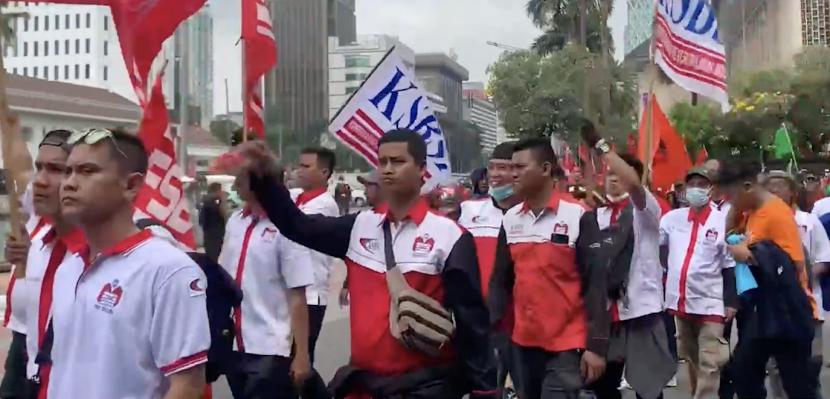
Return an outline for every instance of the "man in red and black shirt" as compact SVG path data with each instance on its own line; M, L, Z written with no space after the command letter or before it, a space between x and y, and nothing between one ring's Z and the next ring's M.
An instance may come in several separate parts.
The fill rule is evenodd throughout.
M506 212L499 236L494 274L491 281L489 296L493 323L501 323L513 311L512 335L519 371L513 376L523 399L576 398L584 384L595 381L604 371L608 332L607 316L603 301L594 301L591 297L604 297L604 292L593 290L599 284L592 284L592 272L577 261L576 243L580 236L582 215L586 212L581 205L564 200L556 187L559 165L548 139L528 139L516 145L512 158L514 184L517 194L525 200Z
M365 371L336 393L338 397L379 399L404 396L411 398L459 398L469 393L472 398L495 397L495 377L489 350L488 314L482 299L476 253L472 235L451 220L430 212L426 203L419 195L426 170L426 145L418 132L402 129L386 133L379 141L379 160L380 188L388 205L336 218L302 214L291 200L288 191L268 174L273 159L261 143L250 143L243 148L243 154L252 166L252 187L269 218L287 238L312 249L345 260L351 296L351 367ZM390 296L385 274L387 270L383 225L390 226L392 240L391 247L397 266L411 288L438 301L453 314L457 329L451 342L440 349L440 354L434 356L408 349L390 333Z

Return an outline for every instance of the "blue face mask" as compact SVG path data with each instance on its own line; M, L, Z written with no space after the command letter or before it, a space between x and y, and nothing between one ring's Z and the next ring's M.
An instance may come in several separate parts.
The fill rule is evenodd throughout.
M707 204L710 199L710 190L704 188L692 187L686 189L686 199L691 207L697 208L701 207Z
M507 184L502 186L496 187L490 187L489 192L490 196L498 202L504 201L512 196L514 192L512 184Z

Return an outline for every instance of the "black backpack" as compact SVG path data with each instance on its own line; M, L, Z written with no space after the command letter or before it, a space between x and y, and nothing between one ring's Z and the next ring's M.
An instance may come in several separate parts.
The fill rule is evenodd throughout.
M232 316L232 310L241 304L243 295L241 290L233 279L219 264L203 253L193 252L187 252L191 259L201 268L207 279L206 300L211 342L208 352L208 361L206 367L206 377L208 384L216 381L218 377L229 372L228 367L232 364L233 342L235 335L235 325ZM153 219L141 219L136 222L137 227L143 229L153 226L163 226L160 222Z

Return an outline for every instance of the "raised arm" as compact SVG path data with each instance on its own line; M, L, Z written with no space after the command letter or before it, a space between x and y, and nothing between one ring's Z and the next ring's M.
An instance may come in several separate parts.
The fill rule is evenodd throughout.
M629 194L632 202L637 209L643 210L647 207L646 192L642 180L636 170L632 167L615 152L608 147L609 145L596 130L592 122L585 119L581 132L582 137L586 144L595 151L605 147L602 151L598 151L602 159L608 167L609 172L617 175L621 183Z
M310 249L335 257L341 258L345 257L349 244L351 232L356 218L356 214L339 217L329 217L318 215L307 215L300 211L292 200L286 187L270 175L260 176L251 172L251 188L257 197L259 203L265 211L269 219L280 231L287 238Z
M446 295L445 302L454 315L457 326L454 342L463 363L463 369L472 397L492 395L495 391L495 372L489 341L489 319L487 309L482 298L477 256L472 235L468 232L464 232L452 249L447 259L442 276Z

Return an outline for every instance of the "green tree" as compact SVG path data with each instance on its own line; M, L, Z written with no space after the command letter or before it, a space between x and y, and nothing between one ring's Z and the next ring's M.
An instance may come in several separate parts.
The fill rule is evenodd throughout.
M209 130L214 137L221 142L225 144L230 144L233 132L242 127L235 122L229 119L217 119L210 122Z

